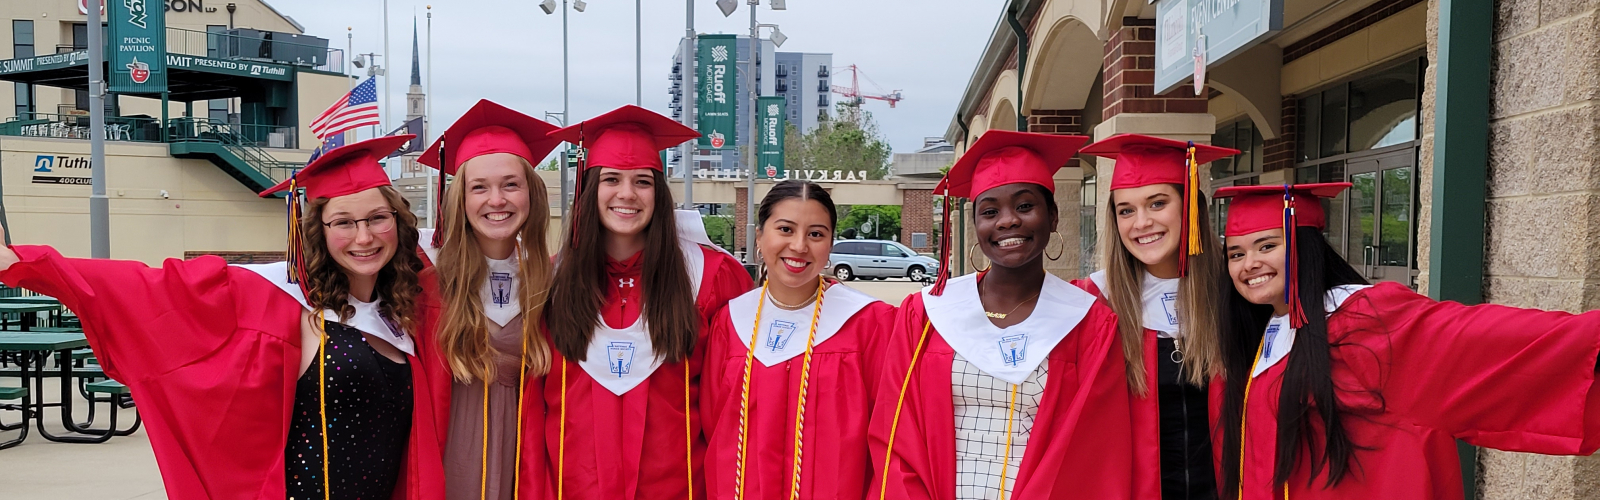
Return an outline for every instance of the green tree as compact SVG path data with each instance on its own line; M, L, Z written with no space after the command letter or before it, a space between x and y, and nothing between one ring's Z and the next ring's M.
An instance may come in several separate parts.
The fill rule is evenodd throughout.
M546 171L555 171L559 170L559 155L552 158L549 161L537 166L535 170Z
M734 222L732 216L714 215L705 215L703 220L707 235L712 242L717 244L725 249L734 249L733 241L735 232L734 229Z
M810 132L802 133L791 124L786 129L785 147L787 169L794 170L845 171L849 172L866 170L868 179L880 180L890 175L891 149L869 111L841 104L837 108L835 116L822 122Z
M901 206L895 205L856 205L848 207L847 213L839 220L837 227L837 233L842 236L860 239L871 239L898 240L901 230ZM860 231L863 224L872 220L873 216L878 217L871 231Z

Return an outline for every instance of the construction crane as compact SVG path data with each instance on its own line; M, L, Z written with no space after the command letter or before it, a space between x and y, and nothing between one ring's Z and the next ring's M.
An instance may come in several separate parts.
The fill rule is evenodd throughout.
M846 67L851 74L850 86L831 85L832 92L852 99L843 104L858 108L864 103L864 99L870 99L886 101L893 109L898 101L904 100L899 89L895 90L887 94L863 94L860 89L859 79L863 77L855 64ZM869 77L867 82L875 84Z

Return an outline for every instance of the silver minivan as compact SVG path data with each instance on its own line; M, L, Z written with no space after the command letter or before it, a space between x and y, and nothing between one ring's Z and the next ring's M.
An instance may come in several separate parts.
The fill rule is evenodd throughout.
M833 275L840 281L847 281L855 278L872 279L884 279L894 277L905 277L915 281L927 281L937 274L939 266L937 259L917 254L898 242L879 240L839 240L834 243L830 257L830 263Z

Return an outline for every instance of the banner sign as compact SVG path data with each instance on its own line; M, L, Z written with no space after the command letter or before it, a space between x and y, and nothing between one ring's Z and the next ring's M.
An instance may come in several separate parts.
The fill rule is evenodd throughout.
M288 66L252 61L240 61L174 54L168 54L165 59L167 67L238 76L244 76L285 81L291 81L293 77Z
M1194 65L1219 64L1253 47L1282 29L1283 0L1157 0L1156 5L1156 60L1155 90L1159 95L1177 89L1183 82L1204 71Z
M698 132L702 133L698 144L700 149L732 149L737 141L736 121L737 63L736 35L726 34L713 34L698 36L697 67L700 75L696 94Z
M89 55L86 49L74 52L44 55L0 61L0 75L5 75L28 72L51 70L77 66L87 66Z
M758 109L760 116L757 124L759 133L758 160L760 178L776 179L785 177L785 160L786 100L783 96L763 96L758 98Z
M117 93L142 94L161 93L167 91L164 8L160 3L151 6L148 0L113 0L108 3L108 44L110 68L109 91Z

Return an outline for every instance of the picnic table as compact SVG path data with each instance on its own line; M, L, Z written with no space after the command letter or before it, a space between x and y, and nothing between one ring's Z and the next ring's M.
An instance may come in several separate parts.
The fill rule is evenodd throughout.
M20 318L20 330L27 333L37 321L37 313L42 312L47 312L53 315L59 313L63 306L53 298L49 302L41 301L35 303L21 302L12 302L0 301L0 314L18 314ZM0 320L0 328L9 329L11 324L8 315L5 320Z
M73 368L70 358L71 350L89 347L85 335L81 333L36 333L0 332L0 352L14 352L19 355L13 356L20 366L19 375L25 387L30 381L33 385L22 406L23 425L27 425L28 420L34 420L38 433L50 441L78 443L97 443L107 441L114 433L115 429L108 430L88 429L74 421L73 414L74 387ZM60 383L60 403L45 403L43 382L47 376L44 372L47 360L56 352L62 356L57 375ZM63 426L71 435L56 436L49 433L46 428L44 415L46 406L56 406L60 408L60 419Z

